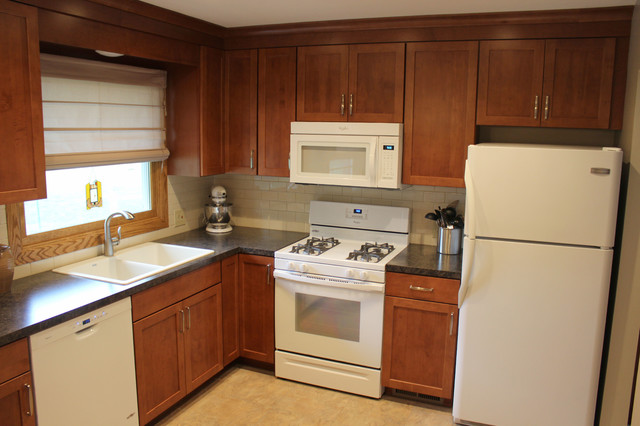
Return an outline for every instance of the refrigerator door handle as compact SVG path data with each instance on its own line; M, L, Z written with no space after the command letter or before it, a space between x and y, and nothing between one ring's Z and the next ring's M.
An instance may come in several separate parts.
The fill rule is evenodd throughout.
M465 242L463 250L463 255L461 277L461 281L459 290L458 295L458 308L461 308L466 295L467 291L469 287L469 280L473 265L475 252L475 246L476 240L474 239L465 238Z
M465 171L464 178L466 189L466 207L465 205L466 216L464 233L471 239L475 239L476 236L475 231L475 197L473 181L470 168L470 162L468 158L465 162Z

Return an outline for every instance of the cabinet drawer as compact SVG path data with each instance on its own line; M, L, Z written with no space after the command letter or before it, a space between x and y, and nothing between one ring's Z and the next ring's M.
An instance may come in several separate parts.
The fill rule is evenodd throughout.
M458 280L397 273L386 273L386 295L407 298L454 304L457 304L458 292L460 281Z
M0 383L7 381L29 370L29 352L27 340L26 338L1 347L0 348Z
M132 296L131 300L132 304L132 313L133 321L136 321L162 309L174 303L176 303L208 287L221 281L221 273L220 262L216 262L196 270Z

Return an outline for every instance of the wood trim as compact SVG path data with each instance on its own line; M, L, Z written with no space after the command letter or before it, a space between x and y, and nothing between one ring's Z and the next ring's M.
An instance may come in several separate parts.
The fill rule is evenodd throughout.
M621 130L623 121L624 109L624 104L626 91L627 71L629 47L629 37L620 37L616 39L616 46L612 93L611 104L610 129L615 130Z
M629 37L633 6L616 7L522 12L513 12L385 18L340 20L232 28L225 31L224 48L229 50L250 48L336 44L423 41L561 38L586 37Z
M44 259L103 244L103 221L98 221L69 228L28 236L26 234L26 228L24 218L24 203L6 205L7 223L10 244L16 265L20 265ZM161 163L152 163L151 176L152 210L136 214L136 219L129 221L116 217L112 222L112 229L122 225L122 237L125 238L168 227L168 204L166 167Z
M0 384L29 370L29 351L27 339L25 338L0 347Z

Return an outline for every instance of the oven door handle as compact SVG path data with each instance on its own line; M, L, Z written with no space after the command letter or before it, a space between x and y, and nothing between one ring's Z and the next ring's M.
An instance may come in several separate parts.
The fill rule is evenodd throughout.
M385 285L380 283L376 283L345 279L334 277L319 276L308 274L299 274L276 269L274 272L274 277L294 282L310 284L333 288L338 288L377 293L384 293L385 289Z

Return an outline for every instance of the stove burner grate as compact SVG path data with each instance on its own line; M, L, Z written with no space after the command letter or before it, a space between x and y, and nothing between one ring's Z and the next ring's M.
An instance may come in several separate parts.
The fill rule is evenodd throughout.
M290 252L293 253L317 256L338 245L340 242L339 240L333 237L323 238L313 237L308 239L303 243L299 243L293 246Z
M347 260L352 260L364 262L378 263L379 261L394 250L396 248L394 246L387 243L371 243L367 242L361 246L360 250L355 250L349 253Z

